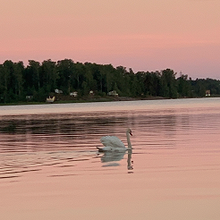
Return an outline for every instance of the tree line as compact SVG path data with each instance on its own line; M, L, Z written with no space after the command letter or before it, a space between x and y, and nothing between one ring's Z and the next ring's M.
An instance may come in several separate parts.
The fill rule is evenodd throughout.
M78 93L78 98L88 96L89 92L93 91L95 95L103 97L107 95L110 91L115 90L120 96L127 97L161 97L170 98L193 97L201 97L205 96L206 90L210 90L210 94L218 96L220 95L220 81L213 79L200 79L192 80L188 75L180 74L179 78L176 73L171 69L167 69L160 71L151 72L147 71L141 71L134 73L132 69L127 70L126 67L120 66L114 67L110 64L106 65L91 63L86 62L86 63L75 62L70 59L66 59L55 62L49 59L44 61L41 63L30 59L26 67L23 62L12 62L11 60L7 60L2 64L0 64L0 102L3 103L26 101L27 97L32 97L33 101L41 102L45 100L49 95L53 95L55 90L58 89L66 96L75 91Z

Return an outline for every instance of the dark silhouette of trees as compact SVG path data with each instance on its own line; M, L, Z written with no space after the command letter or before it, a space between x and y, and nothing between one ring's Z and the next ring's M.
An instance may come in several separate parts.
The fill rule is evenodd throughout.
M90 63L76 63L70 59L66 59L55 62L49 59L44 61L41 63L30 59L26 68L22 62L14 62L7 60L2 64L0 64L0 102L5 103L17 102L22 101L26 101L27 97L33 99L33 101L45 101L47 96L54 95L56 90L62 91L62 94L67 97L73 92L77 92L79 97L87 97L90 91L92 90L96 96L106 96L110 91L115 90L120 96L141 98L154 97L174 98L191 97L204 97L207 89L213 95L220 96L220 81L213 79L199 79L193 80L186 75L181 73L180 77L176 78L177 73L170 69L166 69L161 71L157 71L153 72L145 71L134 73L132 69L127 70L124 66L113 67L111 64L105 65Z
M1 65L0 66L0 101L3 102L7 103L8 102L17 101L21 98L23 90L23 80L24 70L24 66L22 62L15 63L11 62L13 61L7 60Z
M179 95L179 97L192 97L192 89L191 80L188 80L188 75L181 74L181 75L177 80L177 86L178 90L177 91Z

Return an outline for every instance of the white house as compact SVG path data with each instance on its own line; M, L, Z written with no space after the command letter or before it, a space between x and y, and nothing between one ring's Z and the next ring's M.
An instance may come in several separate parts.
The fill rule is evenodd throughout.
M78 96L78 92L76 91L75 92L71 92L70 95L70 96L77 97Z
M107 95L112 96L118 96L118 93L114 90L111 91L107 93L109 94Z

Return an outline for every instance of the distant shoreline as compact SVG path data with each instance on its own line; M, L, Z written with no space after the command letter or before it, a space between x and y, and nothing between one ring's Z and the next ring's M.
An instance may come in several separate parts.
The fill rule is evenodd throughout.
M49 59L41 63L30 59L29 63L26 67L22 61L14 62L7 60L2 64L0 64L0 105L8 103L13 105L22 104L42 104L46 101L49 103L56 103L83 102L118 101L150 99L157 99L195 97L216 96L220 96L220 81L213 79L198 79L194 80L190 77L181 73L178 78L175 71L171 69L166 69L158 71L140 71L135 73L132 69L128 69L122 66L115 67L110 64L83 63L75 62L70 59L66 59L55 62Z
M135 97L137 98L129 97L94 97L84 98L72 100L56 100L52 103L42 102L25 102L7 103L0 103L0 106L8 106L25 105L40 105L63 104L78 103L82 103L101 102L105 102L124 101L129 101L148 100L158 100L173 99L171 98L162 97L156 96L158 97ZM207 98L211 98L220 97L220 96L210 96L208 97L193 97L175 98L176 99L188 99Z

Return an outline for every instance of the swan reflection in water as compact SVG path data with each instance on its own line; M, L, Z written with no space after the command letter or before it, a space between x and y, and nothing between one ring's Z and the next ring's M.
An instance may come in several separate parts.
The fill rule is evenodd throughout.
M101 157L101 161L102 163L106 163L107 164L102 166L104 167L113 166L118 166L121 164L117 163L117 162L123 159L125 154L127 153L125 152L106 152L108 151L102 153L104 154ZM127 168L129 171L133 170L133 166L132 153L132 149L128 149L127 152L128 157L127 158ZM97 154L100 155L100 153Z
M127 169L129 170L133 170L133 160L131 160L132 158L132 149L128 149L128 153L127 164Z
M103 163L119 161L122 160L126 152L128 152L127 167L128 170L132 170L133 168L133 161L131 160L132 156L132 148L130 140L130 134L132 137L132 133L131 129L127 129L126 133L128 146L127 149L121 140L115 136L105 136L100 139L101 143L105 146L101 148L97 146L98 152L104 153L102 157L101 156L101 160ZM119 166L119 164L117 163L112 163L105 165L106 166Z

